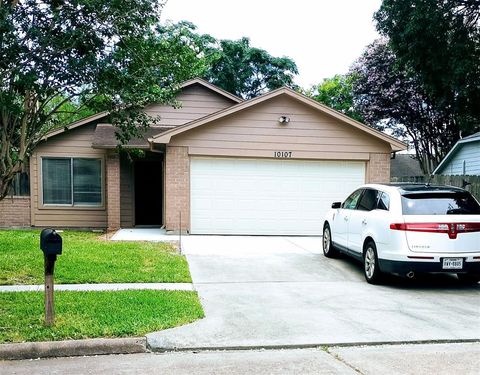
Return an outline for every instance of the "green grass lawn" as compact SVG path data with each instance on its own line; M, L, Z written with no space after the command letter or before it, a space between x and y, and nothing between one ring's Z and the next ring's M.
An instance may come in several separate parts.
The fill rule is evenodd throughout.
M61 234L63 241L63 254L58 256L55 268L55 282L64 284L71 283L119 283L142 282L192 282L185 257L178 254L172 245L165 243L127 242L107 241L97 233L72 231L66 231ZM39 248L39 230L0 230L0 285L27 284L42 284L44 280L43 254Z
M204 316L202 308L196 292L174 291L132 290L128 291L104 292L55 292L56 321L54 326L50 328L44 326L44 317L43 292L28 292L0 293L0 343L32 341L45 341L102 337L114 337L141 336L147 333L189 323Z

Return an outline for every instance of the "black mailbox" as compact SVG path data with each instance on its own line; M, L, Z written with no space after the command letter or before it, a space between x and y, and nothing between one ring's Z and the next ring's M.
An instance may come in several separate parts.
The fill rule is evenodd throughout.
M52 229L43 229L40 235L40 247L42 251L43 251L45 255L58 255L62 254L62 239L60 235L56 231Z

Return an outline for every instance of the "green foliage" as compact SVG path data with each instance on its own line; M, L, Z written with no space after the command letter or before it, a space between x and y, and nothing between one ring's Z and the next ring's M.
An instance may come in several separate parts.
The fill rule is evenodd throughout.
M114 337L141 336L151 332L186 324L203 317L204 313L196 292L178 291L126 290L111 292L55 292L55 307L56 317L54 326L48 328L44 324L44 294L40 292L22 292L0 293L0 343L22 342L29 341L50 341L72 339L80 339L100 337L110 338Z
M65 231L61 234L63 239L63 253L56 262L55 279L56 283L64 284L73 283L118 283L141 282L192 282L185 257L178 254L171 244L163 243L133 242L106 241L94 233L86 232ZM29 230L1 230L0 235L1 250L0 255L0 284L8 285L21 284L43 284L43 255L39 248L39 231Z
M68 0L64 1L36 0L13 1L0 0L0 200L5 196L16 173L20 171L36 145L48 131L63 124L69 115L73 120L80 114L102 111L110 112L110 121L117 127L119 140L125 142L132 137L141 134L143 129L156 122L141 110L145 105L153 102L172 103L179 83L203 72L205 67L199 54L201 47L195 48L195 42L204 40L191 33L192 26L187 23L159 26L159 13L163 5L163 0Z
M293 78L298 69L292 59L273 57L263 50L251 47L247 38L236 41L223 40L219 42L210 36L197 33L194 25L188 22L159 24L159 15L165 0L70 0L62 1L42 0L0 1L0 200L6 196L16 174L20 172L36 146L47 132L90 114L103 111L108 112L109 120L116 128L116 134L120 143L124 144L134 137L141 137L149 126L158 123L159 118L153 118L143 111L146 104L157 103L176 105L175 95L180 83L197 76L204 76L225 89L244 98L250 98L283 85L294 87Z
M47 106L47 110L50 110L54 108L59 104L55 117L56 122L55 127L62 127L74 122L95 114L94 110L81 104L77 102L73 99L69 99L62 96L59 96L51 100L51 101Z
M416 75L431 97L442 106L454 114L456 123L463 129L472 132L479 127L480 113L480 0L415 0L411 1L395 0L384 0L375 17L378 23L377 29L390 39L390 44L397 57L399 62L410 75Z
M447 108L435 102L423 87L420 78L408 71L398 63L397 59L386 40L378 40L366 48L363 54L352 67L351 72L356 78L353 82L353 94L355 110L361 114L366 123L380 130L385 131L397 137L410 140L414 146L419 160L425 173L430 173L448 151L458 138L458 129L454 117Z
M363 122L363 116L355 109L354 104L353 87L356 77L354 74L347 74L345 75L335 75L334 77L325 79L306 93L307 95L320 102L358 121Z
M214 50L210 50L211 54L211 60L205 77L214 84L236 95L245 99L249 99L257 96L267 91L275 89L283 86L295 87L293 80L298 71L297 67L294 61L287 57L274 57L264 50L250 46L250 42L248 38L243 38L235 41L229 40L221 40L218 47Z

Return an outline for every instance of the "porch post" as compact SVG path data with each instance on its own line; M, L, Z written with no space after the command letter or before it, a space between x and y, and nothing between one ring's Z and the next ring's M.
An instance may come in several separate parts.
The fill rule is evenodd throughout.
M115 230L120 228L120 160L118 152L112 151L107 153L106 164L106 182L107 188L106 201L108 230Z

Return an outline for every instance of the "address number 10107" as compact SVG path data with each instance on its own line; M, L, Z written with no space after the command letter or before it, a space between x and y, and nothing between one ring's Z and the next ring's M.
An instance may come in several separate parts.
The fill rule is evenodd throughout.
M274 151L274 157L277 158L291 158L292 156L292 152L290 151Z

